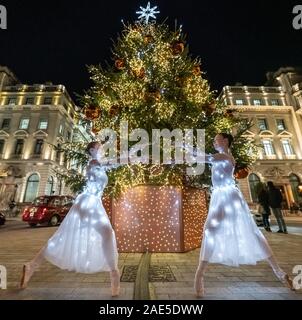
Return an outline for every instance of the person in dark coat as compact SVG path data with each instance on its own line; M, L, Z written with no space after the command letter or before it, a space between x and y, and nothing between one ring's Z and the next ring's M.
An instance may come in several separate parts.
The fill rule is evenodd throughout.
M259 191L258 196L258 201L261 207L260 213L262 214L263 222L264 227L266 231L271 232L269 218L270 213L271 215L269 204L269 196L267 191L265 187L263 186L261 190Z
M288 233L287 229L282 213L281 209L282 197L281 191L277 188L274 185L272 181L268 181L267 184L268 188L269 204L276 218L279 228L278 233Z

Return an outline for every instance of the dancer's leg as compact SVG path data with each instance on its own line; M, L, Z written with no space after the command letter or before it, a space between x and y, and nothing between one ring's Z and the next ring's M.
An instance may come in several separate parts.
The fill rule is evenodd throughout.
M45 245L36 255L30 262L26 263L23 265L22 276L20 286L22 289L26 288L29 281L37 268L40 266L44 259L44 255Z
M116 251L114 235L113 230L111 226L109 220L108 223L101 223L96 226L96 229L102 237L103 241L102 240L102 244L104 255L104 257L111 270L110 274L111 282L112 296L116 296L119 294L120 286L120 276L117 264L116 257Z
M195 274L194 289L195 287L197 297L202 297L204 294L204 277L205 271L208 265L208 261L211 256L212 256L214 248L214 246L211 241L208 240L211 239L211 235L213 235L218 231L216 230L220 227L220 223L217 221L221 221L222 218L218 216L217 219L213 219L207 220L204 229L203 236L203 240L200 253L199 265L198 266Z
M194 286L196 293L197 297L201 297L204 296L204 277L205 271L208 265L208 262L203 260L200 260L198 267L195 274Z
M283 271L277 262L274 256L273 255L268 258L267 259L267 260L271 267L273 271L276 276L281 282L287 286L292 290L295 290L291 279L286 272Z

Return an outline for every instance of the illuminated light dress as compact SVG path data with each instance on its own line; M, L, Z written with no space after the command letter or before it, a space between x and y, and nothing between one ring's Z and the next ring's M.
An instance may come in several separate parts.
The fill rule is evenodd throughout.
M86 173L87 181L84 191L77 196L74 203L69 212L53 236L49 239L44 252L44 256L48 261L62 269L84 273L93 273L103 271L109 271L117 269L118 255L115 234L102 203L101 199L104 189L108 182L106 171L114 167L101 165L97 160L90 160Z
M205 161L211 165L212 179L212 191L208 214L204 229L202 244L200 254L200 260L232 266L238 266L241 264L256 264L258 261L266 259L273 254L264 236L257 226L251 214L243 195L236 185L233 176L234 168L234 164L230 155L223 153L211 155L205 155Z

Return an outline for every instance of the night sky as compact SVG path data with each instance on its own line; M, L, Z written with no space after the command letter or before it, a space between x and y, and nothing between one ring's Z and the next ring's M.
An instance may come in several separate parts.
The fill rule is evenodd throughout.
M134 22L139 5L146 6L148 0L106 1L102 0L84 1L28 1L0 0L0 4L5 5L8 12L8 30L0 30L0 65L5 65L12 69L22 83L43 83L50 80L55 84L64 84L73 97L75 92L80 94L91 84L89 78L86 65L111 62L111 53L112 41L122 29L121 19ZM302 1L283 0L279 1L228 1L186 0L182 1L168 0L151 1L151 6L158 5L161 12L157 20L161 21L168 17L168 23L173 27L175 19L184 26L182 30L186 33L191 55L201 57L203 70L207 72L206 76L210 83L212 89L220 90L223 85L230 85L240 82L247 85L263 85L266 80L265 75L266 71L274 71L283 66L302 66L302 29L296 31L292 25L294 5L302 4Z

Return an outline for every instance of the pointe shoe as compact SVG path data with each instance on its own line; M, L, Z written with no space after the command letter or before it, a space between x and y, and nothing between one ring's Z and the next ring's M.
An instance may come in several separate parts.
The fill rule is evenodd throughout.
M195 276L195 281L194 286L196 293L196 297L200 298L204 297L205 292L204 291L204 281L203 277Z
M277 276L280 281L286 286L293 291L295 291L296 290L293 284L293 282L291 278L290 278L288 274L284 274L283 276Z
M115 270L110 272L111 284L112 297L118 296L120 291L120 275L118 270Z
M30 263L25 263L23 266L22 275L20 283L20 287L21 289L25 289L34 272L34 268L32 267Z

